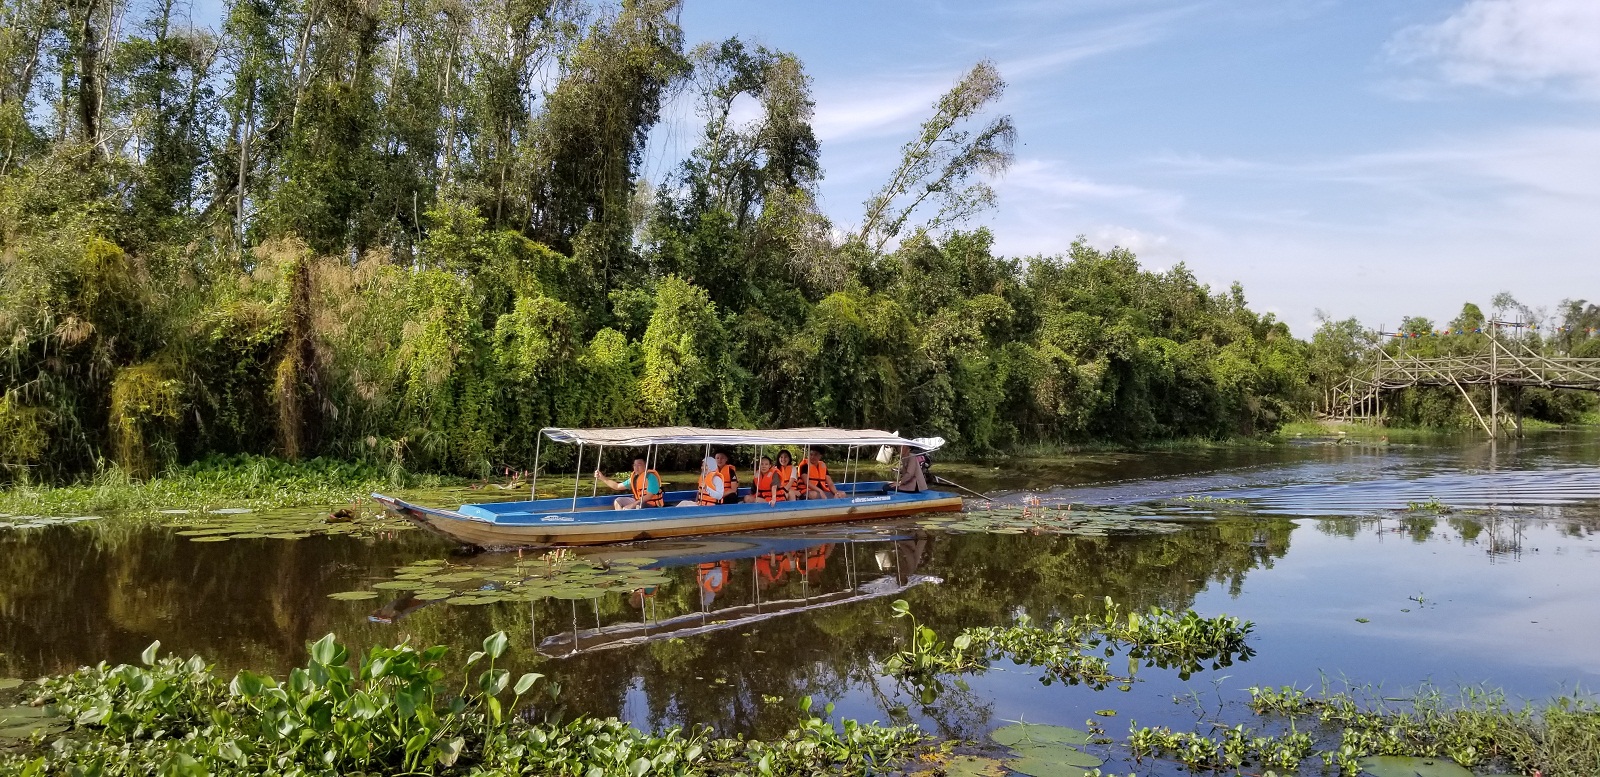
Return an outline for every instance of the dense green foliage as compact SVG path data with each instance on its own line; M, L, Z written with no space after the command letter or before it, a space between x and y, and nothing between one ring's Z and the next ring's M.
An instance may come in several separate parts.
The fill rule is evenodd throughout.
M774 741L717 738L705 728L648 734L614 719L562 718L553 703L560 691L534 672L515 678L497 664L509 646L506 633L497 632L465 659L461 678L452 678L444 663L448 648L374 647L357 660L329 634L310 645L310 661L281 681L245 670L228 680L216 675L201 658L158 658L158 642L144 651L143 666L103 664L41 681L37 698L71 723L61 736L35 737L35 752L0 760L0 769L25 775L413 774L542 775L573 777L733 774L865 774L915 753L924 737L913 727L888 728L846 720L838 727L808 713L800 726Z
M958 231L995 196L979 178L1008 166L1015 131L1007 117L983 118L1005 87L993 64L980 63L937 102L890 181L867 203L859 232L833 228L814 201L821 172L807 75L795 57L732 39L685 49L674 0L629 0L616 6L554 0L336 5L295 0L232 0L219 31L193 26L177 3L130 4L123 0L21 0L6 5L0 28L0 466L9 480L43 481L116 466L138 477L213 453L336 458L471 475L532 462L535 430L549 424L865 425L944 435L969 452L1032 442L1232 435L1268 429L1297 407L1307 407L1304 349L1279 322L1248 310L1239 289L1215 294L1183 268L1143 271L1131 253L1075 244L1057 256L996 257L987 231ZM659 181L642 179L650 136L668 99L692 100L705 127L692 152Z

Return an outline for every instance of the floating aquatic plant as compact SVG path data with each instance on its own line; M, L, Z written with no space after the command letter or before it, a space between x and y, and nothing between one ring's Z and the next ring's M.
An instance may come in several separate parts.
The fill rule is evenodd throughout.
M1025 614L1015 626L968 628L946 643L930 629L917 623L904 599L893 602L894 617L911 619L913 635L909 648L890 657L885 666L889 673L920 680L939 674L980 670L999 657L1044 669L1042 683L1086 684L1099 690L1113 683L1127 683L1140 664L1176 670L1184 680L1210 662L1214 669L1251 658L1255 652L1245 642L1254 624L1228 616L1205 618L1190 610L1178 613L1159 608L1125 614L1107 597L1103 612L1056 621L1047 627L1034 626ZM1110 654L1120 650L1128 656L1128 677L1113 673L1103 653Z
M1183 528L1175 523L1150 520L1110 509L1076 509L1071 505L1054 506L1029 504L1022 506L987 506L960 513L929 515L918 522L921 527L960 533L1015 534L1059 534L1079 536L1107 536L1112 533L1169 533L1179 531Z
M1005 764L1012 771L1031 777L1082 777L1103 763L1101 759L1078 748L1090 742L1090 735L1086 732L1066 727L1027 723L1016 723L993 731L989 737L996 742L1011 749L1017 756Z
M451 564L439 558L416 562L396 569L392 579L375 582L370 587L376 591L409 594L423 601L443 601L448 604L470 606L509 602L529 602L544 599L572 600L593 599L613 591L629 591L657 586L670 582L672 578L659 570L644 568L657 560L643 557L595 561L559 550L537 555L485 555L472 558L469 564ZM354 592L331 594L332 598L355 599Z
M226 679L199 658L158 657L159 642L143 652L140 665L99 666L42 681L41 695L54 706L28 716L50 715L57 708L74 729L0 759L0 774L95 774L110 777L153 774L440 774L681 775L746 774L789 775L879 773L918 754L925 738L914 726L886 727L847 720L836 723L812 714L809 696L802 700L800 723L785 734L760 740L718 738L707 728L646 733L614 718L560 719L559 687L533 672L514 677L501 665L510 644L506 634L498 631L460 664L446 665L447 647L376 647L357 657L330 634L309 645L309 661L282 680L246 671Z
M163 524L177 529L177 534L198 542L218 542L236 539L274 539L293 540L318 535L338 535L367 536L413 529L411 524L380 511L369 511L352 520L329 520L327 511L319 509L279 509L256 511L245 508L219 508L202 512L180 511L164 516Z
M23 530L44 528L61 525L69 525L91 521L101 520L100 516L47 516L25 515L0 515L0 530L6 529Z

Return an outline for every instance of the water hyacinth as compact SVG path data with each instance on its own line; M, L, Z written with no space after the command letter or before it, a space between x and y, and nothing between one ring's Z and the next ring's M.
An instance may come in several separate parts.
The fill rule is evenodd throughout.
M869 774L915 755L923 746L923 735L914 727L884 727L844 721L838 726L808 714L797 727L775 741L719 738L705 728L647 733L613 718L563 720L557 704L560 688L533 672L514 678L497 664L508 648L507 634L499 631L466 658L457 677L445 665L447 647L376 647L357 659L330 634L309 645L309 661L282 680L246 671L224 680L201 658L158 657L159 642L144 651L141 665L98 666L41 681L35 702L59 721L54 731L35 734L21 753L0 761L0 771L27 775L64 773L108 775L181 774L529 774L580 777L725 774Z

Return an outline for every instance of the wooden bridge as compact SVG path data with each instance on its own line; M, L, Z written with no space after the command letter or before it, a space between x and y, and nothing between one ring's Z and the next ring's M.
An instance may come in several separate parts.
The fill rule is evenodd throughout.
M1375 359L1326 393L1321 413L1323 418L1351 422L1382 422L1385 394L1415 386L1454 386L1461 392L1482 428L1494 438L1504 430L1522 433L1521 394L1524 387L1600 391L1600 358L1548 357L1537 353L1519 338L1505 338L1500 330L1525 326L1521 323L1493 321L1485 328L1489 347L1479 354L1420 357L1402 352L1397 354L1378 348ZM1470 386L1489 386L1487 416L1466 388ZM1510 408L1502 406L1501 389L1510 390Z

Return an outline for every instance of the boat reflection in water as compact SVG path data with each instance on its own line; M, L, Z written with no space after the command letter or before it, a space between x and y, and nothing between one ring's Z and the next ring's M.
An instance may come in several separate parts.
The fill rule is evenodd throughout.
M921 584L942 582L939 578L916 573L928 556L931 540L925 531L886 531L882 527L842 531L805 531L638 543L623 547L573 549L578 558L599 564L643 557L655 559L642 567L672 578L666 583L626 591L627 607L595 597L585 601L545 599L532 603L533 641L544 656L562 657L749 626L788 615L893 596ZM392 622L431 603L407 597L392 602L371 616L372 621ZM540 635L547 628L561 631Z

